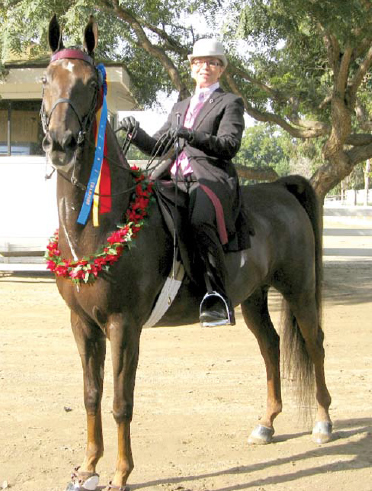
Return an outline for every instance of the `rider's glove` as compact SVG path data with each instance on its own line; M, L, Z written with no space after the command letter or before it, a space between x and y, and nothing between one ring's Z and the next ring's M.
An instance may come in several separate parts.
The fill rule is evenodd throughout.
M132 134L138 130L139 126L139 122L132 116L127 116L121 121L120 126L123 130L124 129L127 133Z
M182 127L177 130L176 135L181 138L182 138L188 142L191 143L194 137L194 131L190 129L183 127Z

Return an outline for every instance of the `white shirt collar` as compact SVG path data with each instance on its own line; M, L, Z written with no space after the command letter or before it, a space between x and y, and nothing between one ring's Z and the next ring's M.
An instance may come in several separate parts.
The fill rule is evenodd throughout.
M219 82L216 82L216 83L208 87L203 88L199 88L197 87L195 91L195 96L199 96L199 94L203 94L204 101L205 100L216 90L220 87Z

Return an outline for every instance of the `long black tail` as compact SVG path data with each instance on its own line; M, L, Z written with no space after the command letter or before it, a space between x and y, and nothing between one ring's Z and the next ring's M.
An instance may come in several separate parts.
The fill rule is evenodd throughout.
M318 198L310 182L304 177L296 175L280 178L277 182L284 186L289 192L295 196L307 213L311 222L314 235L315 243L316 292L316 298L319 316L320 319L322 304L322 292L323 270L323 263L322 250L323 246L322 241L322 226L321 209Z
M308 409L305 413L309 414L314 398L314 367L311 359L306 349L305 342L302 336L295 317L289 308L287 301L283 310L284 315L282 323L282 346L284 363L283 367L286 374L291 378L295 378L298 383L297 390L300 405ZM318 319L319 324L315 328L321 329L322 303L322 284L323 274L322 251L322 225L319 202L314 190L309 181L301 176L289 176L280 179L276 182L286 188L291 194L295 196L308 215L313 229L315 245L315 257L316 287L315 297L317 307Z

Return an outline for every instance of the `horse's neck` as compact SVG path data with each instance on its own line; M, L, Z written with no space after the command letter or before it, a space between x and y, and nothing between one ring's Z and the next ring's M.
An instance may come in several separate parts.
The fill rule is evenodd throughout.
M122 222L123 216L128 206L130 192L124 192L133 186L133 181L127 164L114 133L108 124L107 131L107 155L110 169L111 187L111 212L99 215L99 226L93 226L92 210L89 214L86 225L79 225L77 221L83 202L85 193L81 188L73 185L67 180L58 175L57 192L59 223L59 247L63 256L76 260L87 254L93 253L106 239L109 232L114 230L117 224ZM91 133L76 163L76 177L79 183L87 184L90 174L94 157L94 137Z

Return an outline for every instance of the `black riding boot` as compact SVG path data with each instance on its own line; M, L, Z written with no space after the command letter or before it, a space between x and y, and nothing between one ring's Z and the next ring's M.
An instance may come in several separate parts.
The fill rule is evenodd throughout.
M227 270L225 262L225 255L217 229L216 216L216 211L212 202L205 192L199 187L195 187L190 194L190 223L196 255L203 263L203 270L207 293L203 299L200 306L200 321L203 326L211 326L218 325L235 324L234 313L231 303L228 298L226 290L226 286Z
M225 285L225 281L227 274L224 255L222 247L203 255L205 267L205 274L204 276L207 289L207 293L202 300L200 307L200 321L203 327L207 327L223 325L235 325L235 316L233 307L231 302L227 295Z

